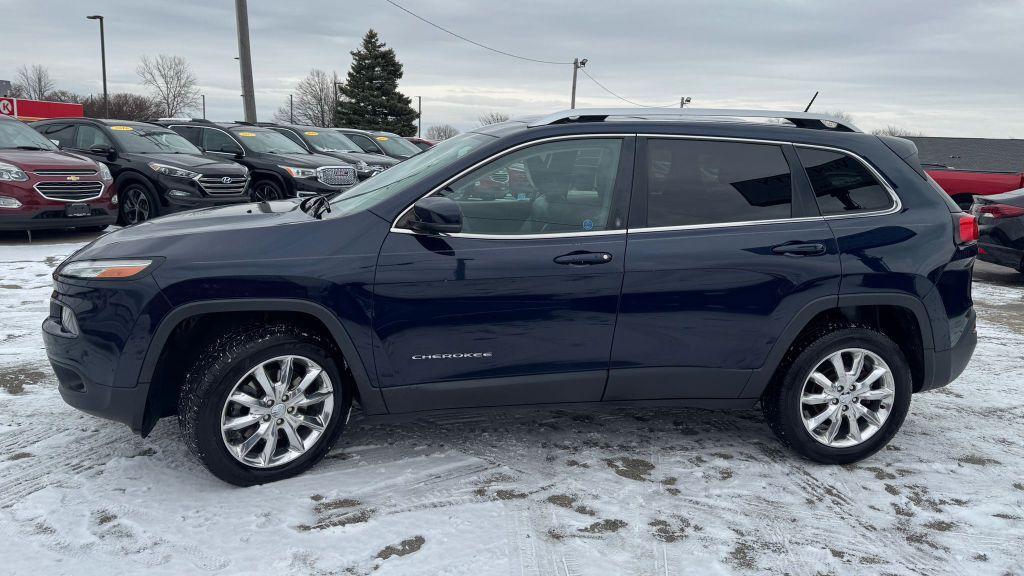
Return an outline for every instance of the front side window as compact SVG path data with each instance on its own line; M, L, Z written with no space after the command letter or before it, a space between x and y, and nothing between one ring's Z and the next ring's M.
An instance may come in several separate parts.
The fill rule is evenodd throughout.
M381 154L383 153L382 149L375 144L371 139L364 135L360 134L346 134L357 146L361 148L363 152L377 154Z
M648 141L647 168L647 227L698 225L771 220L790 218L792 211L792 175L782 150L778 145L734 142L675 139L653 139Z
M74 137L77 127L73 124L54 124L44 127L44 134L46 138L52 141L56 141L61 148L74 148Z
M111 147L111 142L107 137L100 129L90 125L80 125L76 135L74 148L80 150L89 150L95 146L102 146Z
M861 162L848 155L835 151L798 147L797 151L800 159L811 182L821 214L827 216L889 209L894 205L894 201L887 190Z
M207 151L224 153L229 154L240 154L242 150L238 143L230 136L219 129L203 128L203 149Z
M566 140L535 145L517 151L490 162L447 187L439 193L458 203L463 215L463 233L486 235L516 235L590 232L621 228L625 221L621 214L611 218L614 191L622 143L621 139L595 139Z

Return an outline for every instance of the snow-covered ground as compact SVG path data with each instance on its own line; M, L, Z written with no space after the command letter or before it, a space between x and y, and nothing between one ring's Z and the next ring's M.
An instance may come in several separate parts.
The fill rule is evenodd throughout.
M53 267L82 244L77 240L32 245L7 237L0 246L0 572L7 574L355 574L465 575L876 574L1022 574L1024 564L1024 282L990 268L975 284L981 343L967 372L949 388L915 396L906 424L888 448L857 466L832 467L810 464L781 449L758 413L667 409L564 410L473 412L396 424L354 423L327 460L299 478L246 490L227 486L206 473L185 451L173 420L162 421L147 440L134 436L126 427L81 414L61 402L39 338L39 325L46 312Z

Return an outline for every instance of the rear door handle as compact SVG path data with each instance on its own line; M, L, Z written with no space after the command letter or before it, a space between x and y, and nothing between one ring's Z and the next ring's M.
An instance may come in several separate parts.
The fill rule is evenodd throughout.
M785 244L772 247L772 252L776 254L780 254L798 256L812 256L826 254L826 248L823 244L817 243L792 243L790 244Z
M581 266L586 265L604 264L612 261L612 254L604 252L597 252L577 251L556 257L552 260L557 264Z

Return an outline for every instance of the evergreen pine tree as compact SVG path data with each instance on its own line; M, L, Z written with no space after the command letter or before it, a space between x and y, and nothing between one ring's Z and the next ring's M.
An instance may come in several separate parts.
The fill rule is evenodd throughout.
M403 77L403 66L397 59L393 49L387 48L374 30L370 29L363 38L361 48L351 52L352 62L344 85L339 86L340 95L336 115L336 126L361 129L390 131L404 136L415 135L417 112L411 105L411 99L398 91L398 81Z

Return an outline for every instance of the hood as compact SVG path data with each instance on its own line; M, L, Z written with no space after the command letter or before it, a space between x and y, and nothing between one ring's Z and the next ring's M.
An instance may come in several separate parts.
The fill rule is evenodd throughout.
M400 162L396 159L382 155L360 152L342 152L318 152L319 155L328 156L339 159L347 163L355 165L360 161L366 162L369 165L374 165L386 167L390 167Z
M191 154L176 154L172 153L160 154L134 154L130 153L124 155L148 162L155 162L192 170L199 169L203 172L214 172L228 174L242 174L246 171L240 164L230 161L226 161L220 158L214 158Z
M87 157L63 151L45 151L33 150L1 149L0 154L0 161L17 165L21 169L28 171L47 169L97 169L97 164Z
M286 154L277 153L271 154L267 153L266 156L275 158L277 163L281 165L304 168L316 168L324 166L337 166L346 164L337 158L320 154L308 154L304 153Z

